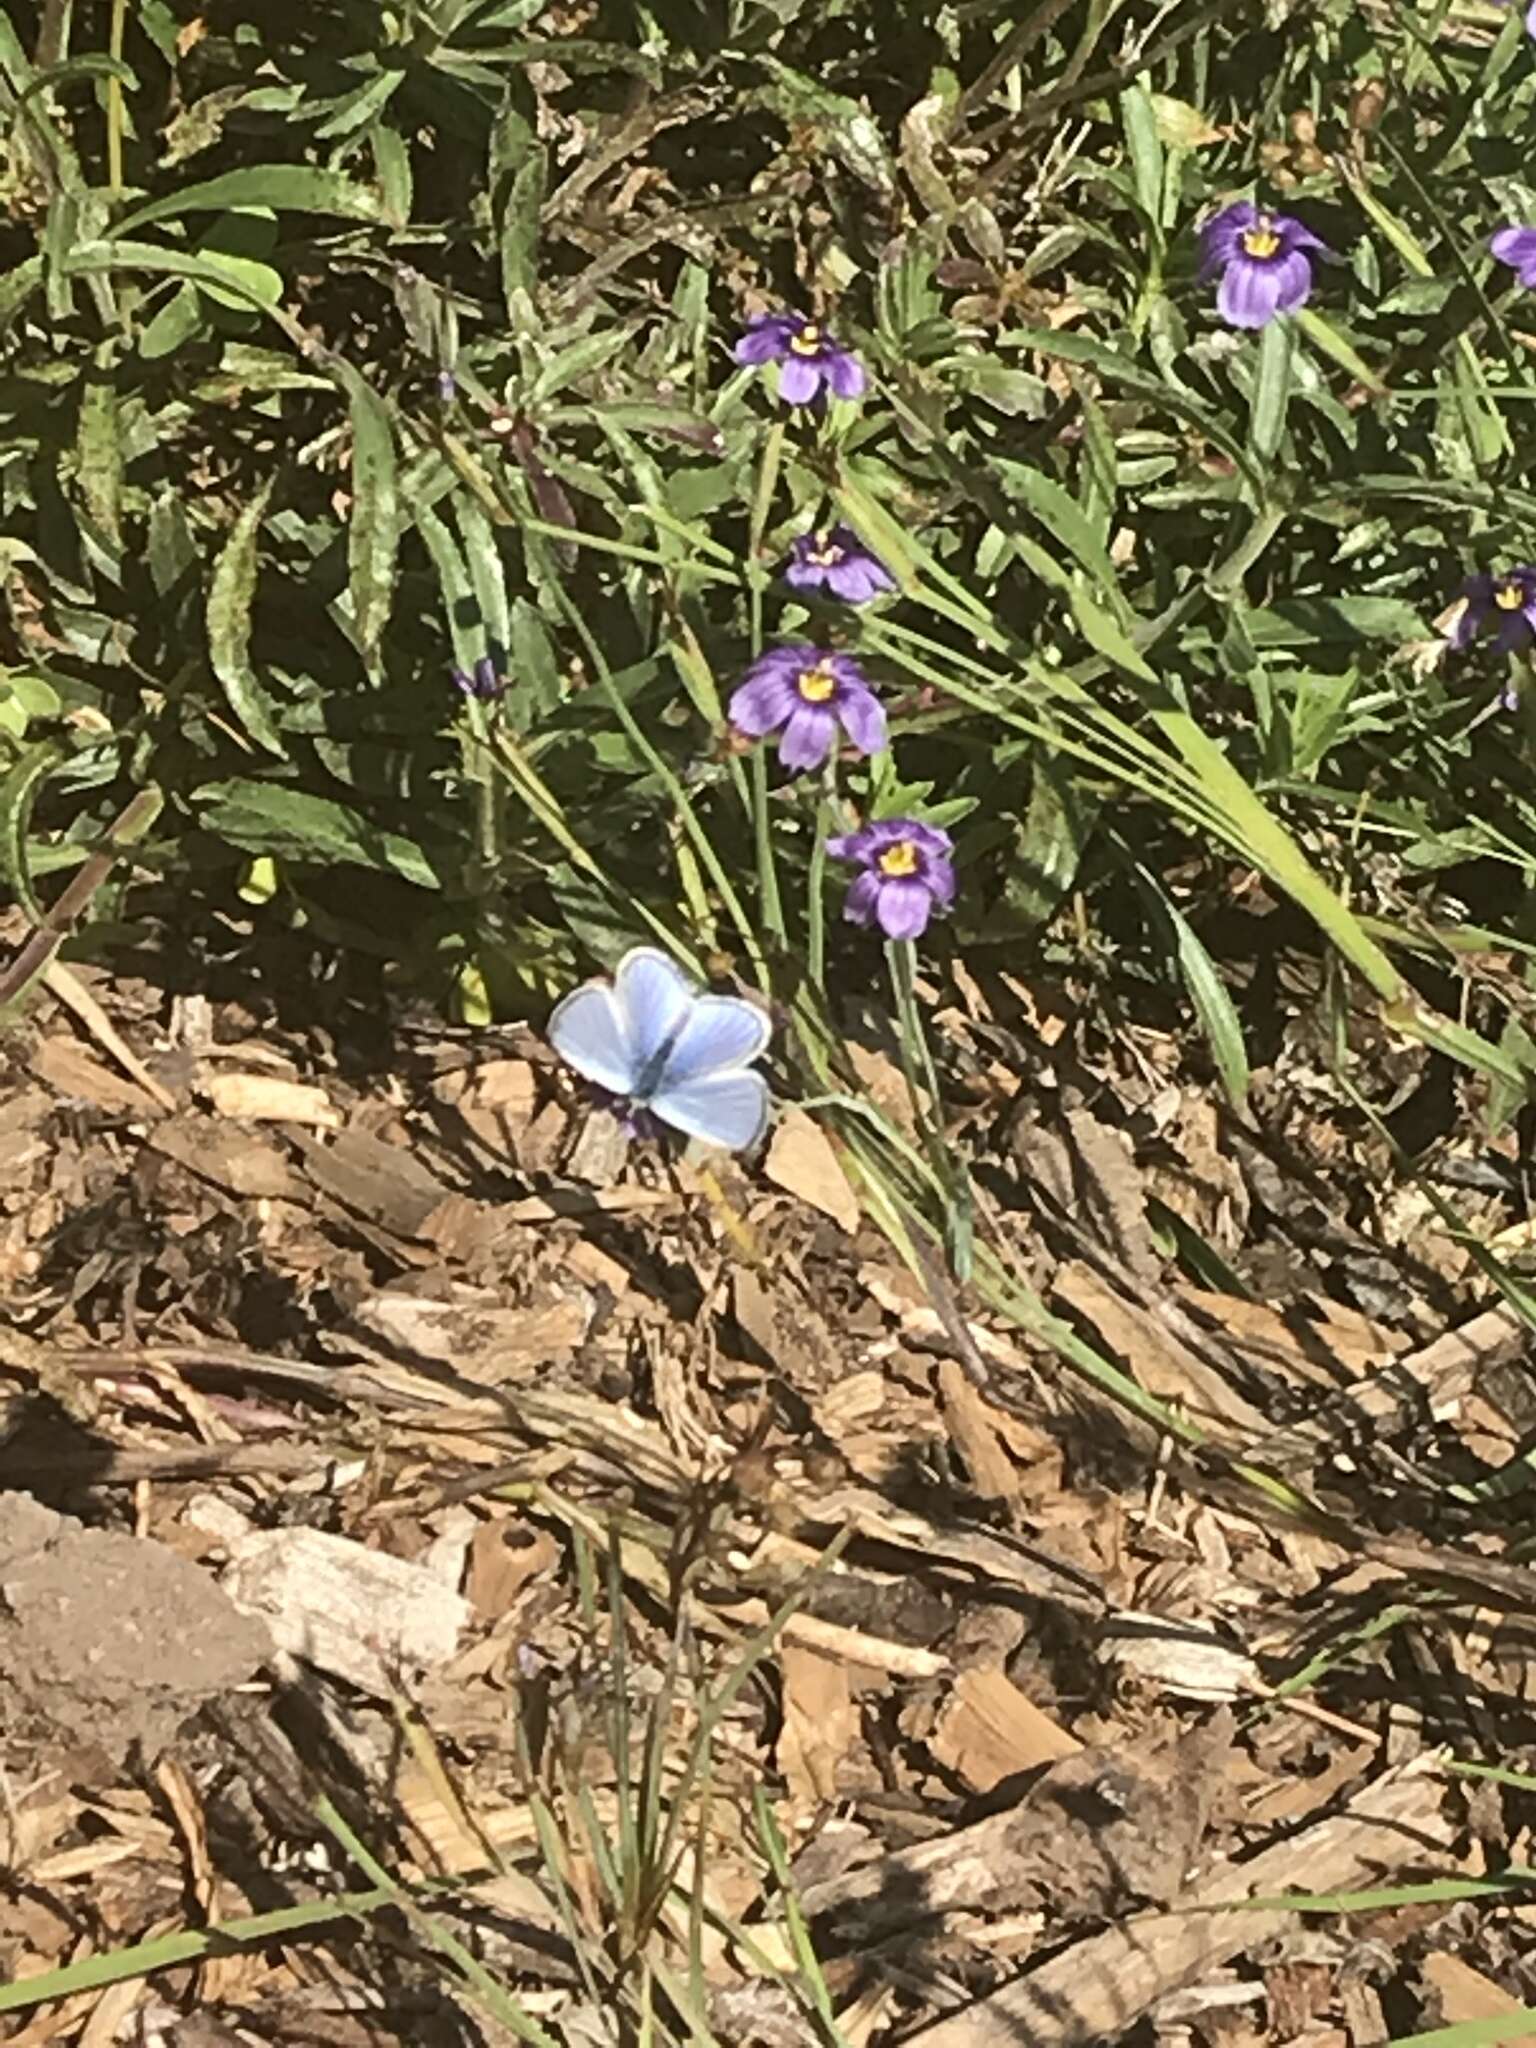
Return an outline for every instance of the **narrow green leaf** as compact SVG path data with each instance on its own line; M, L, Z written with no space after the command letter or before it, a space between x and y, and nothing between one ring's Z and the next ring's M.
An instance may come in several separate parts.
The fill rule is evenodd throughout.
M30 746L17 758L0 784L0 873L35 925L46 923L46 912L33 890L26 853L26 844L32 811L39 791L55 767L67 758L67 751L59 742L47 741Z
M1283 316L1269 320L1260 333L1250 412L1250 445L1256 460L1266 468L1275 459L1283 439L1290 391L1295 332L1290 318Z
M1154 916L1163 923L1173 940L1176 963L1195 1010L1230 1102L1244 1112L1251 1075L1242 1026L1235 1004L1205 945L1154 874L1140 862L1132 862L1133 873Z
M259 533L273 485L272 478L242 510L214 567L207 603L206 617L211 663L232 709L242 728L259 747L280 758L286 755L267 696L252 667L249 655L253 604L257 580Z
M198 211L220 211L249 206L267 207L278 213L291 212L326 214L367 221L380 221L385 217L377 194L335 171L306 166L281 164L245 167L179 190L127 212L113 227L113 238L128 236L147 225Z
M109 342L97 346L91 369L81 383L76 439L79 486L88 512L102 534L115 549L119 544L124 461L120 432L114 362L117 344Z
M1130 156L1137 201L1146 218L1155 243L1161 239L1162 192L1164 171L1164 156L1155 107L1144 84L1139 82L1122 92L1120 105L1122 121Z
M389 406L355 368L341 357L327 356L325 366L347 395L352 433L352 503L348 529L348 558L353 630L364 661L372 671L393 603L396 566L401 528L395 434Z
M504 657L511 652L511 634L505 570L494 527L479 503L463 492L454 493L454 513L462 540L481 636L477 654L484 654L491 646L501 650Z
M426 889L440 887L438 870L417 842L378 827L361 812L331 799L315 796L282 784L239 778L200 787L195 796L205 807L202 824L232 844L257 853L279 854L306 863L355 865L398 876Z

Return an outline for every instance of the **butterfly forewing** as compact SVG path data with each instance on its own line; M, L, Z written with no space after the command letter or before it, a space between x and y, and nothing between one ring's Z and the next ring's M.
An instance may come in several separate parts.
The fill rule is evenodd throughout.
M634 1078L634 1062L624 1016L612 986L605 981L590 981L563 998L552 1013L547 1035L562 1058L585 1078L616 1095L628 1095Z
M616 970L614 988L622 1019L632 1071L626 1092L641 1100L653 1091L674 1040L685 1025L695 992L679 968L656 948L636 947L624 955Z
M703 1075L745 1067L766 1051L772 1028L765 1010L741 998L704 994L695 997L670 1046L658 1087L670 1087Z

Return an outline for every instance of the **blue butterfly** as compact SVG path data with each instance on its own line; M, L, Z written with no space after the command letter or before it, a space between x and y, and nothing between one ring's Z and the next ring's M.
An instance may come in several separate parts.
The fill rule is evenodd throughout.
M562 1058L588 1080L658 1117L684 1134L733 1151L751 1147L763 1133L769 1116L769 1093L764 1079L749 1066L767 1048L772 1028L764 1010L742 998L700 993L668 956L651 947L636 947L622 957L612 980L589 981L560 1000L551 1017L547 1034Z

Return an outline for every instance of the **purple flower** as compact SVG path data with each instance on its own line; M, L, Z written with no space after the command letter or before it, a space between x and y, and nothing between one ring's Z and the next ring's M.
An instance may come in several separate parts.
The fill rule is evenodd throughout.
M859 753L872 756L886 745L885 713L858 663L849 656L827 652L801 642L767 651L754 663L731 697L727 715L739 731L756 738L779 731L778 759L789 769L811 769L822 762L837 742L839 726Z
M956 886L952 859L953 843L947 832L910 819L896 819L865 824L853 833L827 840L827 850L833 857L858 863L863 871L852 882L845 903L845 918L862 926L877 923L890 939L916 939L923 934L935 907L946 911L954 900Z
M1536 227L1511 225L1495 233L1491 238L1489 246L1494 257L1514 270L1522 286L1536 290ZM1536 19L1536 4L1532 5L1532 17Z
M1288 215L1261 212L1248 202L1238 202L1221 211L1206 223L1201 233L1202 258L1201 281L1207 281L1219 272L1218 310L1223 320L1235 328L1261 328L1279 313L1295 311L1307 301L1312 285L1311 264L1305 250L1326 250L1326 245L1299 221Z
M481 702L491 702L501 699L508 686L507 679L499 674L499 664L494 654L487 654L476 660L472 673L456 668L453 672L453 683L464 695Z
M756 315L733 350L734 359L740 364L756 366L772 362L780 363L779 396L784 403L795 405L811 404L825 387L837 398L856 399L863 394L867 381L865 371L855 356L840 347L826 330L796 312Z
M1467 578L1461 588L1462 607L1446 635L1453 648L1466 649L1489 624L1497 623L1493 646L1496 654L1509 654L1523 650L1536 640L1536 565L1521 563L1498 575L1483 573Z
M840 525L830 531L802 536L793 541L791 558L784 571L785 582L797 590L825 587L837 598L855 606L896 588L896 582L882 562L863 546L848 527Z

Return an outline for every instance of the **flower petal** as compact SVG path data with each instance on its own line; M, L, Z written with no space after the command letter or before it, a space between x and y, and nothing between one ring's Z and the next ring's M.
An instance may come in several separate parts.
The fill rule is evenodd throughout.
M763 671L760 664L733 692L728 705L728 718L740 731L754 737L762 737L784 725L793 714L799 701L790 675L778 670Z
M732 354L738 364L757 366L780 358L786 353L796 323L787 315L767 315L756 318L735 345Z
M1202 228L1200 238L1202 256L1201 281L1207 281L1238 253L1238 239L1245 228L1251 226L1256 217L1256 208L1250 202L1238 202L1215 214Z
M868 926L876 919L882 888L881 877L867 870L855 877L847 892L844 905L844 919L856 924Z
M814 768L823 761L835 742L836 720L828 705L811 705L798 701L784 726L778 749L779 760L787 769L800 770Z
M857 358L851 353L831 345L826 355L824 368L827 384L835 397L851 401L864 395L867 384L866 372Z
M871 756L881 752L887 744L887 724L885 712L879 701L866 686L861 684L841 691L835 701L837 715L850 741L862 755Z
M849 834L832 836L826 842L826 850L829 856L837 860L850 861L861 858L858 842L861 835L857 832Z
M1489 249L1496 259L1518 270L1536 261L1536 227L1517 225L1508 226L1498 231L1490 238Z
M1279 304L1282 264L1274 262L1261 262L1238 254L1228 265L1223 275L1218 295L1218 312L1230 326L1247 329L1261 328L1275 315Z
M928 889L922 881L913 879L887 879L880 884L876 916L881 927L890 938L899 940L916 939L925 931L931 914L932 900Z
M783 358L780 369L778 393L780 400L787 404L808 404L814 399L821 387L824 371L821 361L789 354Z
M1298 251L1282 256L1273 266L1277 281L1277 311L1293 312L1305 303L1310 294L1312 283L1312 273L1310 263L1305 255Z
M945 856L931 857L927 862L924 879L935 903L947 910L953 903L956 893L956 879L953 865Z
M1288 215L1281 215L1274 218L1274 228L1279 237L1282 250L1287 255L1298 249L1312 249L1330 253L1327 244L1296 218Z
M896 588L894 579L880 562L869 554L862 552L848 556L826 573L827 584L836 596L849 604L862 604Z

